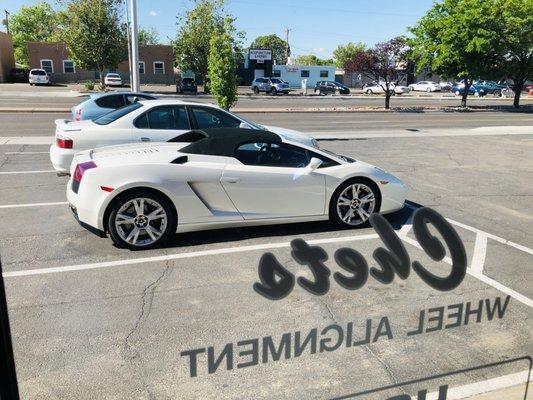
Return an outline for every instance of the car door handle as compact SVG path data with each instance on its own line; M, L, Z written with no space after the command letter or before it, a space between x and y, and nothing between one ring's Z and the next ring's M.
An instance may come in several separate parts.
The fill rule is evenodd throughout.
M240 181L240 178L234 177L221 177L220 180L220 182L225 183L236 183Z
M142 137L140 138L141 142L147 142L151 141L151 139L147 137Z

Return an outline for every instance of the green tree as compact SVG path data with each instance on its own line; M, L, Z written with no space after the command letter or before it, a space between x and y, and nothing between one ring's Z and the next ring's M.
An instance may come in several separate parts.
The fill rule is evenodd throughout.
M154 28L141 28L138 33L138 44L141 45L156 45L160 44L159 41L159 36L157 32Z
M210 50L208 58L208 69L210 81L210 90L217 102L219 106L227 110L234 105L237 99L237 88L235 70L235 56L233 53L233 41L231 33L222 31L210 37Z
M287 42L274 34L270 34L272 35L259 36L254 40L250 46L250 48L263 48L272 50L272 57L276 64L281 65L285 65L287 62Z
M314 55L300 55L295 58L295 64L300 65L333 65L334 61L331 59L322 59Z
M362 52L366 49L366 45L363 43L356 43L350 42L343 45L339 45L333 52L333 59L335 66L339 68L343 68L347 61L351 60L356 53Z
M213 35L220 30L224 30L231 38L235 57L242 53L242 48L243 33L235 30L233 26L234 19L229 15L225 14L223 8L224 0L196 0L194 7L181 16L177 16L178 33L173 45L175 57L175 64L183 71L190 70L204 79L208 72L208 60L210 49L210 40Z
M410 41L417 64L418 71L428 67L434 72L443 76L454 77L464 80L465 85L461 106L466 108L468 91L474 79L483 76L494 70L497 62L501 33L498 28L500 16L500 0L444 0L434 4L425 16L421 18L415 26L409 29L414 36Z
M533 78L533 0L503 0L502 11L498 20L503 25L500 31L501 45L501 55L499 72L502 76L511 78L513 80L514 100L514 107L519 108L521 91L524 84L527 80Z
M95 69L99 71L101 84L104 84L104 72L105 68L115 69L121 61L127 59L127 40L126 33L127 29L121 18L120 2L115 0L75 0L68 3L67 8L62 17L64 32L63 39L71 57L80 68L87 69Z
M14 14L9 17L9 26L12 37L16 62L24 65L28 65L27 43L31 41L50 42L58 40L58 31L59 27L57 14L48 3L42 2L32 6L22 6L18 13Z

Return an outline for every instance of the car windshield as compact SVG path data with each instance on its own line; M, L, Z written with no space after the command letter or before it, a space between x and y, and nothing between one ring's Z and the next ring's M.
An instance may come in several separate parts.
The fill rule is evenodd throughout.
M93 120L94 123L101 125L107 125L113 122L135 110L143 106L140 102L136 102L126 106L110 112L100 117Z
M30 73L33 75L46 75L46 72L43 70L34 70Z
M244 122L252 127L252 128L260 130L267 130L264 126L255 122L253 122L239 115L232 114L238 117L242 122Z
M271 80L272 83L283 83L283 81L281 79L273 78Z
M115 73L111 73L106 75L108 76L106 77L116 78L120 77L120 75Z

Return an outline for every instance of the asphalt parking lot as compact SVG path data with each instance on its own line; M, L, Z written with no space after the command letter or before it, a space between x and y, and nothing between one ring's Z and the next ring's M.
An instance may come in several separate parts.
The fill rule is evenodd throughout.
M416 396L419 390L427 389L436 400L441 385L449 385L449 398L465 398L494 388L493 392L475 399L524 399L533 340L533 286L531 278L533 260L533 129L531 134L471 136L370 137L320 141L323 147L379 166L402 179L409 186L409 207L387 217L400 234L412 260L419 260L436 273L450 270L446 261L434 262L419 248L411 228L411 212L420 206L429 206L449 218L466 246L469 270L462 284L451 292L439 292L429 287L415 274L386 286L371 278L363 288L350 292L332 281L327 295L315 297L297 285L289 296L279 301L266 300L253 290L260 256L269 250L295 275L312 278L309 269L296 263L290 255L290 241L298 237L324 248L330 257L326 264L334 272L341 270L333 258L335 250L347 246L359 250L372 265L372 251L382 244L372 228L339 230L325 222L211 231L176 235L167 248L136 253L115 248L109 239L100 239L78 226L65 203L65 179L52 173L46 145L0 145L0 244L21 397L27 399L245 399L315 399L348 398L382 399L402 395ZM258 365L243 367L250 345L239 347L238 342L271 336L277 344L284 333L299 331L303 334L332 325L345 326L353 321L353 336L364 342L369 328L373 340L351 347L341 346L333 351L303 352L302 356L264 362L260 348ZM509 297L503 318L472 317L467 325L407 336L418 327L420 311L470 302L473 309L482 301ZM217 358L227 344L234 344L232 369L224 360L212 374L208 370L208 353L211 346ZM181 353L197 349L197 375L192 377L190 358ZM390 324L390 336L378 331L384 316ZM307 127L304 117L289 127Z

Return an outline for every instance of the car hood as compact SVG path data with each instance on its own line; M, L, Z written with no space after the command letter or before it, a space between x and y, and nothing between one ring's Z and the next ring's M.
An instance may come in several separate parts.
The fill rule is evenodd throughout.
M316 143L315 139L311 136L307 134L294 130L275 126L265 125L261 125L269 131L277 134L290 141L301 143L308 146L315 147L315 143Z

